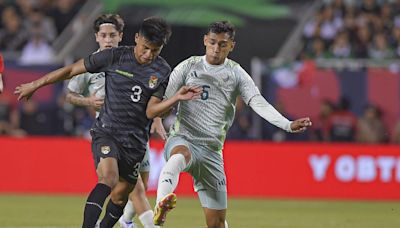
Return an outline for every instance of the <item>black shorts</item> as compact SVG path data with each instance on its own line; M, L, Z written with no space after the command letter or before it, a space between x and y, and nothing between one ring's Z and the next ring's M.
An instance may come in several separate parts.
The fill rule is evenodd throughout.
M123 146L115 139L109 134L104 132L91 129L92 141L92 151L93 157L95 164L96 170L101 158L105 158L112 157L117 159L118 164L119 176L123 178L127 181L132 184L136 184L139 173L140 164L143 160L145 153L145 149L143 152L141 149L129 148Z

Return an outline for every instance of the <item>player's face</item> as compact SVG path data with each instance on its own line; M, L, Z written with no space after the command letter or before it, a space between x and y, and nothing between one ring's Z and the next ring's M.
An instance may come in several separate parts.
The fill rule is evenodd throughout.
M95 32L96 39L96 43L97 41L101 50L108 49L106 48L118 47L119 42L121 42L123 33L118 32L113 24L107 23L108 24L104 24L100 25L99 30L96 34Z
M215 65L219 65L223 63L227 57L229 53L233 50L235 43L231 38L230 38L228 33L218 33L220 34L213 33L209 33L204 36L204 44L206 48L206 59L209 64Z
M135 39L136 45L134 49L134 53L135 57L139 64L148 64L152 62L160 53L163 47L163 45L160 46L150 42L144 37L138 33L135 35Z

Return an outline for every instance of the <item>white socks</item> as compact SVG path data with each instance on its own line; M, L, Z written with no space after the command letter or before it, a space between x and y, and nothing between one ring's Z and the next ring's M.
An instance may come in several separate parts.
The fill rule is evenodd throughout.
M144 212L138 217L140 221L144 227L145 228L153 228L155 227L153 223L153 212L150 210Z
M164 197L170 193L172 193L175 189L178 183L179 177L180 172L181 172L186 168L186 164L185 157L181 154L175 154L173 155L172 155L163 168L160 174L158 185L157 194L157 203Z
M144 212L140 215L138 217L139 220L144 227L145 228L153 228L155 227L153 223L153 211L151 210L149 210ZM131 201L129 200L124 209L123 220L126 222L132 222L133 218L135 215L135 213L133 205Z
M228 228L228 224L226 220L225 221L225 228Z
M123 220L126 222L132 222L133 219L135 215L135 210L133 206L133 204L131 200L128 200L128 201L124 209Z

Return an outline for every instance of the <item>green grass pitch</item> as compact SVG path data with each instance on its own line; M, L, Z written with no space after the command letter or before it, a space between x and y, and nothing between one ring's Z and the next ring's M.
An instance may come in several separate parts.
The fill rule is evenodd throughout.
M400 227L400 202L342 201L302 200L283 200L230 198L228 202L228 209L227 218L230 228L324 228L330 227L351 228ZM26 228L51 227L80 227L85 196L58 196L28 195L8 195L2 194L0 198L0 228L22 227ZM168 216L165 228L188 228L205 227L203 213L197 198L186 198L178 196L177 208L172 211ZM154 198L150 198L151 203L154 204Z

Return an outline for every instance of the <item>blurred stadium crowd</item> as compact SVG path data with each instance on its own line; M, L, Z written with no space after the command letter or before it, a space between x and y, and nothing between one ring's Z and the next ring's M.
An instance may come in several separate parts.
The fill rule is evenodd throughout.
M300 59L332 58L396 58L400 56L400 0L385 1L373 0L325 0L322 8L315 12L315 16L306 23L303 32L305 45L300 55ZM53 56L51 44L64 29L79 10L85 0L18 0L12 1L0 0L1 21L0 26L0 52L16 51L21 53L19 60L21 64L46 64ZM307 133L299 135L289 134L263 121L261 139L275 141L319 141L342 142L379 143L395 143L400 144L400 120L396 125L394 133L389 136L387 128L382 120L382 113L379 108L373 105L366 106L364 112L360 115L350 112L350 101L344 97L337 103L326 100L321 103L319 116L311 117L314 125ZM90 137L88 132L94 119L94 110L84 107L76 107L65 102L66 83L55 88L58 95L52 104L41 103L34 100L26 102L17 102L15 97L8 91L0 95L0 135L24 136L29 135L60 135ZM236 118L234 123L228 134L228 139L239 140L249 140L253 139L250 133L253 121L252 110L238 99ZM276 102L275 108L288 118L293 119L286 111L282 104ZM174 114L163 120L167 131L173 122Z
M316 11L314 17L306 23L303 32L303 37L305 41L305 45L300 56L301 59L330 58L365 58L382 59L395 58L400 56L400 0L394 0L388 1L380 0L324 0L324 4L320 9Z
M21 53L18 61L22 64L45 64L52 60L53 56L53 51L50 44L57 38L72 19L86 0L16 0L14 1L0 0L0 12L1 16L0 31L0 50L7 52L17 52Z

